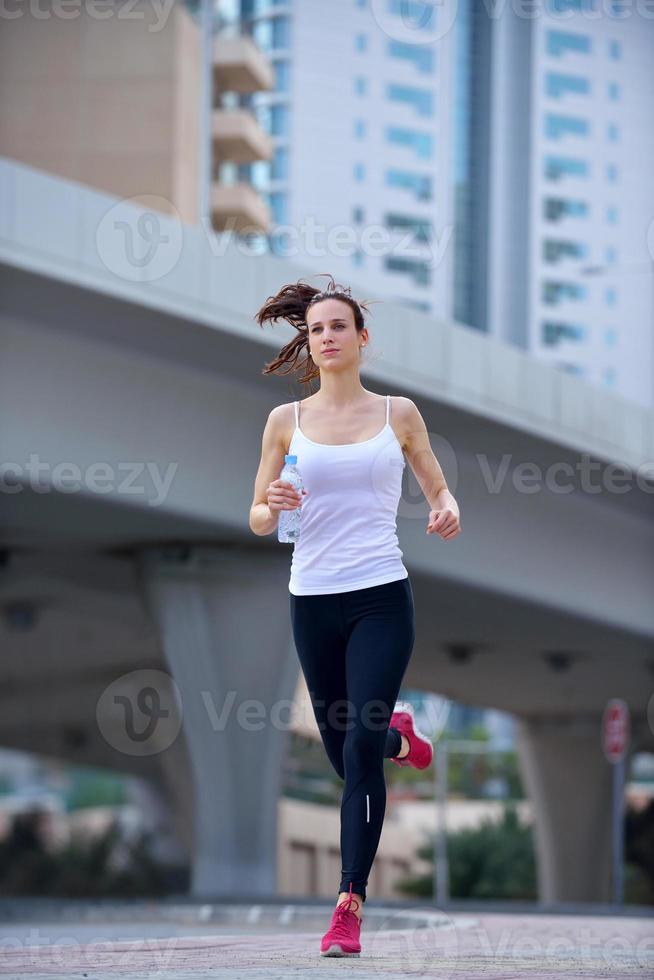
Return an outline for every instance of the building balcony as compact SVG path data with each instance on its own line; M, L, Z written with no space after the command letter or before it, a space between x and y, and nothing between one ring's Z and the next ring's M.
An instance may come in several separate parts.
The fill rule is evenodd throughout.
M248 110L228 109L214 109L212 115L212 137L215 159L219 161L229 161L238 164L245 164L261 160L270 160L273 152L273 142L260 126L255 117Z
M275 83L273 70L270 63L252 39L244 36L231 37L219 34L213 41L213 64L214 84L222 91L232 91L242 93L251 93L259 91L272 90Z
M249 184L241 183L226 184L215 182L212 187L211 205L213 226L216 231L225 231L232 230L236 232L265 233L270 230L271 220L270 211L256 191Z

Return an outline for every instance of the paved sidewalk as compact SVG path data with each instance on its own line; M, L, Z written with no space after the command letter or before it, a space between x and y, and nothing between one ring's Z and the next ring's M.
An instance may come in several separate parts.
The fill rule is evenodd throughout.
M348 978L371 977L429 977L462 980L511 980L518 977L533 980L654 978L654 919L642 916L483 913L374 909L365 915L361 934L362 952L359 959L320 958L318 941L329 924L330 908L304 910L311 929L304 928L295 908L286 906L276 910L282 924L273 926L240 909L241 926L203 922L182 916L151 917L151 921L130 921L127 916L109 921L22 921L3 922L0 926L0 977L37 979L54 978L101 980L120 977L136 980L155 978L182 980L286 980L290 977L303 978L312 970L327 980L347 974Z

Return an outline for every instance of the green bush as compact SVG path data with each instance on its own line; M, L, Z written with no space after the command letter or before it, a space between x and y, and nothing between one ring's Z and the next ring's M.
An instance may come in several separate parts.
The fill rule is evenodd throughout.
M626 902L637 904L654 904L654 798L641 811L628 807L625 813L625 860L624 897Z
M510 899L537 899L536 866L531 826L520 824L515 806L509 805L504 808L502 820L498 822L486 819L476 828L462 830L447 836L447 851L449 867L449 893L451 898ZM433 871L426 875L407 877L398 882L397 888L408 896L424 898L433 897ZM433 840L418 848L417 856L433 863L434 857Z
M144 832L133 842L126 843L116 820L102 836L73 838L68 844L52 852L45 846L42 828L43 812L35 809L14 817L9 833L0 843L0 895L8 896L25 895L77 897L121 896L126 897L163 895L169 890L171 881L180 869L168 869L151 855L151 834ZM112 857L117 847L127 850L127 858L119 869L113 866Z

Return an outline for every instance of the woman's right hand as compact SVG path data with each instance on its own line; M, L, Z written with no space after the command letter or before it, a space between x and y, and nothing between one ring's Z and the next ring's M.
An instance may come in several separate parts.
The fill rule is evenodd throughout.
M301 493L288 481L277 479L270 483L267 489L267 494L268 506L272 512L288 509L295 509L301 504L302 496L307 494L307 490L302 490Z

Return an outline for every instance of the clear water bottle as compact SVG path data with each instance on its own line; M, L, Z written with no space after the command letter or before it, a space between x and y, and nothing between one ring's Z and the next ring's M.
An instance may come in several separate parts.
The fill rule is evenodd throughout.
M278 528L278 541L285 543L294 543L299 539L301 522L301 504L293 509L284 509L279 511ZM285 458L285 463L279 478L292 484L300 493L304 489L301 475L297 466L297 456L289 453Z

